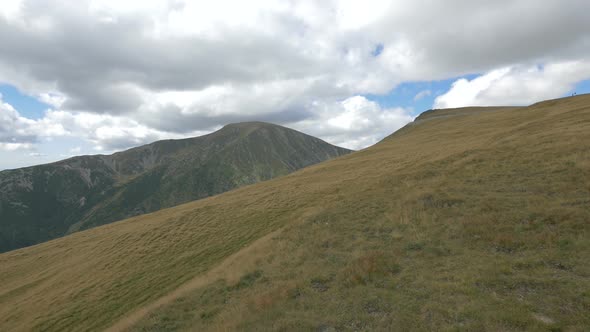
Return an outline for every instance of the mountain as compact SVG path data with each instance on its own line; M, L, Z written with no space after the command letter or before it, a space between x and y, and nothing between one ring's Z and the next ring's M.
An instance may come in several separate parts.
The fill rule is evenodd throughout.
M582 331L590 328L590 147L590 96L586 95L512 108L470 108L432 111L370 148L318 164L284 176L186 204L79 232L40 245L0 254L0 329L10 331L84 331L108 329L112 331L229 330L274 330L349 331L353 330Z
M237 187L270 179L331 158L347 154L350 150L337 147L311 136L280 126L259 122L247 122L228 125L211 134L190 139L160 141L107 156L103 155L76 157L51 164L0 172L0 252L32 245L70 233L221 193Z

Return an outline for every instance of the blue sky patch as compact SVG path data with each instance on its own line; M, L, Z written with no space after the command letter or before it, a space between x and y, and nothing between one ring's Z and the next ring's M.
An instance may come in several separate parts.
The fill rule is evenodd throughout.
M381 54L384 48L384 45L380 43L376 45L372 52L371 51L372 56L377 57Z
M44 103L33 97L21 93L18 89L13 86L6 84L0 84L0 93L4 102L9 104L13 106L22 116L32 119L38 119L43 117L44 111L45 111L52 106Z
M403 83L399 85L389 93L384 95L365 95L367 99L377 102L383 108L390 108L401 107L413 110L412 115L416 116L423 112L432 108L435 98L447 92L455 81L461 78L471 80L479 76L478 74L473 74L460 77L437 81L427 82L411 82Z
M585 94L590 93L590 80L586 80L578 83L567 95L570 95L574 93L579 94Z

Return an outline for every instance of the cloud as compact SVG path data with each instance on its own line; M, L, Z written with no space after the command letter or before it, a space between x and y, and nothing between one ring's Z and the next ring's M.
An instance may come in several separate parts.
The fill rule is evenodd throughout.
M48 116L38 120L34 120L21 116L19 112L11 105L2 101L2 96L0 93L0 149L11 151L22 149L31 149L41 138L67 135L67 131L59 121L54 121Z
M401 108L383 109L376 103L362 96L355 96L342 100L315 102L308 106L311 116L293 117L296 112L288 112L288 115L276 114L277 120L290 120L290 126L309 134L321 137L332 143L355 149L359 149L373 144L414 119L410 110ZM220 118L206 119L216 112L194 115L202 121L209 124L211 129L197 130L180 134L169 131L156 129L126 117L91 113L47 110L41 120L27 120L24 132L29 133L31 142L20 146L6 145L3 149L30 148L41 138L60 136L81 138L92 143L97 151L110 152L148 143L158 140L202 135L219 128L215 123ZM71 154L80 152L79 148L70 149ZM20 118L18 112L14 111L15 117ZM221 113L220 117L227 116ZM253 115L252 120L257 119Z
M36 124L35 121L22 117L20 115L11 105L2 101L2 97L0 94L0 149L9 150L13 150L26 148L30 148L32 144L37 140L37 136L33 129Z
M8 143L0 142L0 150L10 151L23 150L28 150L33 148L33 145L30 143Z
M32 120L21 116L19 112L7 103L3 102L0 94L0 150L10 151L31 149L43 139L50 139L54 137L75 137L84 139L94 144L96 149L100 151L110 151L119 150L147 143L166 138L182 138L182 135L153 129L127 118L109 115L78 112L47 110L42 118L37 120ZM188 134L195 135L206 133L196 131Z
M6 18L15 17L21 9L23 0L8 0L3 2L2 6L0 6L0 16L4 16Z
M324 102L317 102L312 105L314 117L294 124L293 127L310 134L322 137L335 144L352 149L360 149L376 143L385 137L413 120L410 110L399 108L383 109L376 103L362 96L353 96L342 101Z
M133 110L147 97L137 91L187 90L198 91L213 86L228 84L256 84L312 78L322 80L343 97L364 93L385 93L402 80L427 80L458 75L524 61L586 56L590 46L586 13L590 8L588 1L573 0L565 7L561 1L547 0L540 6L534 0L502 1L487 4L473 3L463 0L441 1L425 0L409 3L405 1L328 2L302 1L295 2L254 1L241 5L232 0L206 4L187 1L149 1L143 3L112 1L78 1L74 4L36 0L24 0L20 10L0 20L1 60L5 67L21 69L18 81L35 81L37 85L53 85L67 97L65 104L68 109L122 114ZM383 48L378 57L373 54L377 47Z
M418 101L426 97L431 95L433 93L429 90L423 90L421 91L415 95L414 99L412 100L417 101Z
M411 3L397 1L383 22L378 25L377 32L386 45L383 60L391 70L397 70L407 80L427 80L457 76L467 73L475 73L520 63L546 63L583 58L587 57L590 44L590 37L586 12L590 9L590 3L583 0L568 1L567 5L560 1L554 0L544 1L542 6L533 0L504 0L484 3L475 1L457 0L450 1L420 0Z
M150 143L156 140L185 137L179 134L153 129L141 124L134 120L124 117L101 114L84 113L80 112L54 111L47 111L42 121L49 124L58 124L62 125L68 136L79 137L84 139L94 144L97 151L106 152L110 152L144 144ZM187 134L191 136L197 136L206 133L196 131Z
M493 70L472 80L460 79L454 82L450 90L444 94L436 98L434 104L434 108L444 108L470 106L511 105L527 105L542 100L560 97L573 89L576 83L590 77L590 61L576 61L551 64L544 66L514 66Z
M146 1L82 0L73 2L41 0L11 0L0 9L0 82L8 83L52 106L41 120L31 120L11 114L4 127L0 127L0 142L35 144L42 137L68 135L88 140L104 152L161 138L182 137L210 131L229 122L258 120L305 127L307 131L333 142L361 148L393 131L408 118L407 111L394 108L383 109L367 100L359 102L362 95L388 93L400 83L439 80L471 73L486 73L481 80L456 82L454 91L464 90L471 100L456 92L436 100L442 105L456 105L467 102L520 102L562 91L573 82L556 74L546 74L547 69L565 64L590 62L590 32L586 13L590 12L590 2L583 0L560 1L548 0L541 5L535 0L481 2L464 0L368 1L274 1L270 0L197 2L188 0ZM539 87L511 90L508 78L530 77L540 86L542 80L560 80L547 88ZM542 74L524 74L538 64L543 65ZM590 79L590 74L580 71L571 75L577 79ZM416 101L427 95L416 94Z
M62 95L58 93L47 92L43 92L38 95L38 99L44 103L48 105L50 105L56 108L60 108L64 103L66 99L65 96Z

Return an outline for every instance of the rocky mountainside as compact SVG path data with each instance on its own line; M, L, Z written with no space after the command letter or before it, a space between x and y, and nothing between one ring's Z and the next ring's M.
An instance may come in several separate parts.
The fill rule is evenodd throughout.
M280 126L259 122L248 122L228 125L210 135L180 140L165 140L110 155L81 156L50 164L0 172L0 252L32 245L73 232L213 195L244 185L273 178L328 159L349 153L349 150L331 145L317 138Z

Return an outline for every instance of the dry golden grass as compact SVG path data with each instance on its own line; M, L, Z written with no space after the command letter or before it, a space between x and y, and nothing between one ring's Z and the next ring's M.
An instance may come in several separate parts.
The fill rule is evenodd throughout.
M36 246L0 255L0 325L2 330L95 330L104 328L146 330L478 330L585 330L590 328L590 237L590 96L580 96L519 108L464 109L435 111L371 148L299 171L286 177L246 187L225 194L83 232Z

